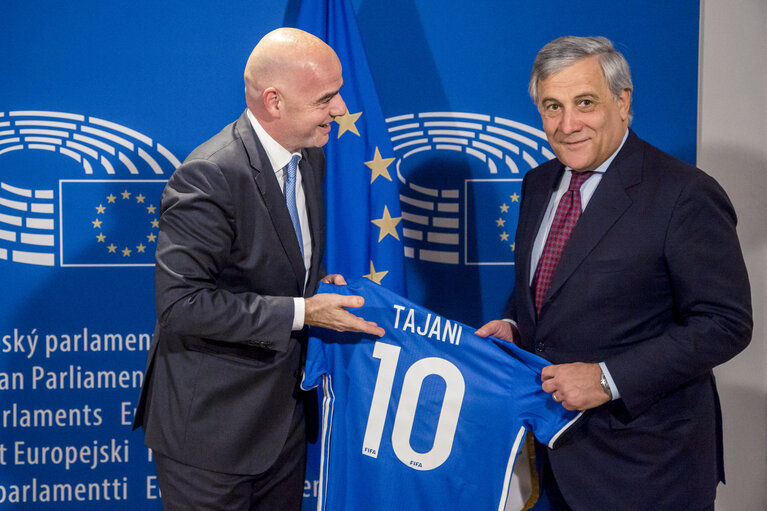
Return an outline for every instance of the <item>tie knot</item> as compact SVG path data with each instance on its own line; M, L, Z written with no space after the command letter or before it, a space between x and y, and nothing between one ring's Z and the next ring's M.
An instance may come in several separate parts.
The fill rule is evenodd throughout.
M572 171L568 190L573 191L580 190L581 185L595 172L591 171L581 172Z

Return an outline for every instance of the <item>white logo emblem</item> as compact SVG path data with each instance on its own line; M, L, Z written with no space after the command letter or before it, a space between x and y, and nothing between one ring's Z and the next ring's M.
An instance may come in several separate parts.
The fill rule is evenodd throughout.
M404 188L400 195L406 256L423 261L448 264L513 264L513 234L519 203L519 190L524 172L554 157L548 146L544 132L519 122L491 115L454 112L425 112L386 118L395 155L397 174Z
M0 261L49 266L153 266L154 243L160 194L168 175L181 163L170 151L144 134L118 124L98 118L70 113L38 111L0 112L0 243Z

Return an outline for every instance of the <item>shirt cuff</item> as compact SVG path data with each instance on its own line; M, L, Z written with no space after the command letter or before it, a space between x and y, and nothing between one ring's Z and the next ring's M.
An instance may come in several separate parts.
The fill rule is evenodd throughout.
M301 330L304 326L305 318L305 299L302 297L294 297L294 315L292 327L292 331L297 331Z
M611 375L605 363L606 362L600 362L599 365L607 381L611 391L612 396L612 400L620 399L620 392L611 376Z

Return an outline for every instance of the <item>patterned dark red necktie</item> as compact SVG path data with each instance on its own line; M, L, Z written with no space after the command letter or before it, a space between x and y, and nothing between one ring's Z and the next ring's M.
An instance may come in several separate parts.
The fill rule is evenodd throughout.
M580 186L595 172L577 172L573 171L568 189L560 200L533 279L533 284L536 312L539 316L546 292L549 288L561 255L573 229L579 218L581 210Z

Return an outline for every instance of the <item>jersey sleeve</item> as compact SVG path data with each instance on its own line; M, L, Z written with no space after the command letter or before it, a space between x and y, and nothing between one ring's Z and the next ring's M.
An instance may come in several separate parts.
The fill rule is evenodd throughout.
M550 363L538 356L525 351L510 343L498 340L495 343L500 346L510 355L509 363L521 366L516 368L511 395L515 409L522 410L520 417L526 429L532 432L538 441L553 449L560 445L567 435L581 420L584 412L567 410L559 403L554 401L549 394L542 390L541 370Z
M306 358L304 366L303 377L300 385L302 390L309 390L316 387L321 383L323 375L328 374L329 370L325 343L317 336L312 334L323 329L315 329L309 326L309 337L307 343ZM318 288L318 293L331 292L333 287L321 282Z
M319 339L315 337L310 337L308 341L307 348L306 359L303 373L303 377L300 385L303 390L309 390L318 386L321 382L323 375L328 373L328 369L324 343Z
M529 423L532 431L538 441L545 444L551 449L555 449L563 442L567 435L581 420L584 412L580 411L568 411L558 403L553 401L547 393L545 407L548 413L544 413L540 415L533 415Z

